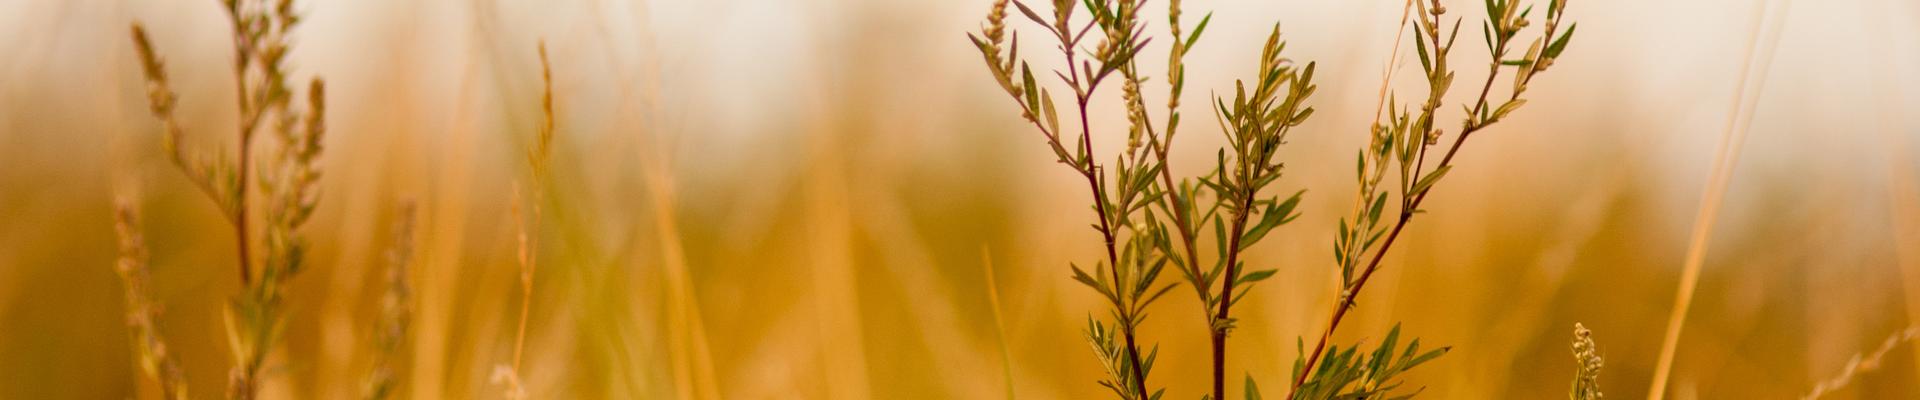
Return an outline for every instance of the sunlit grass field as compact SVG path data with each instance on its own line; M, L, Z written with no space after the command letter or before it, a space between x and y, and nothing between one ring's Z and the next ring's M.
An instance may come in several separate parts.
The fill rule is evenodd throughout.
M319 208L301 232L312 242L305 269L285 290L288 325L264 375L264 398L358 398L373 360L390 244L411 243L412 331L398 358L398 398L502 398L494 368L512 362L521 300L514 185L539 190L536 263L521 375L531 399L1071 399L1107 397L1102 370L1081 335L1089 317L1106 318L1100 296L1073 282L1068 265L1100 257L1084 181L1061 166L995 87L963 33L978 30L989 0L346 1L294 3L305 18L288 63L296 77L326 76L328 104ZM1666 391L1671 399L1797 399L1920 319L1920 106L1920 4L1899 1L1574 0L1581 46L1530 88L1528 109L1473 140L1335 338L1373 343L1392 326L1452 351L1404 376L1424 399L1528 399L1565 397L1578 366L1569 348L1575 322L1589 328L1606 363L1599 382L1609 399L1647 396L1694 229L1736 102L1751 113L1711 232ZM219 1L99 2L0 0L0 229L0 399L159 398L160 388L138 369L115 259L114 194L131 193L143 218L159 326L197 399L224 395L231 363L222 311L236 292L234 231L167 159L127 25L141 20L166 59L191 147L233 148L232 38ZM1237 306L1229 366L1284 394L1301 339L1311 347L1334 301L1339 274L1331 253L1338 222L1352 208L1352 154L1365 145L1402 2L1186 0L1188 10L1216 10L1204 45L1187 56L1189 117L1171 163L1190 172L1209 166L1224 140L1203 107L1250 72L1272 22L1281 21L1293 56L1319 61L1317 112L1280 150L1289 172L1276 185L1305 192L1300 218L1268 235L1247 262L1280 271ZM1159 303L1139 334L1161 346L1152 380L1174 398L1196 398L1208 390L1209 357L1197 301L1182 288ZM1905 342L1828 399L1920 398L1920 348ZM530 180L525 158L542 122L539 42L551 58L556 126L548 180ZM1094 114L1095 149L1124 147L1125 115L1109 106ZM1481 80L1487 55L1462 49L1460 79ZM403 203L418 208L411 239L393 232ZM1479 1L1446 1L1472 23ZM1392 91L1419 91L1422 82L1404 79ZM1166 19L1152 0L1148 21Z

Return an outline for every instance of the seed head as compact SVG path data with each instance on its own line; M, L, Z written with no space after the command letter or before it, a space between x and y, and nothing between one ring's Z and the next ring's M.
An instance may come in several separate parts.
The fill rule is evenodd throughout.
M1591 339L1591 332L1581 324L1576 323L1572 345L1572 352L1579 365L1571 397L1577 400L1597 400L1602 398L1597 381L1598 375L1604 363L1602 358L1597 354L1595 342Z
M1003 42L1005 27L1004 21L1006 13L1007 0L996 0L992 5L990 12L987 18L987 25L984 32L989 44L993 45L997 51L997 46Z

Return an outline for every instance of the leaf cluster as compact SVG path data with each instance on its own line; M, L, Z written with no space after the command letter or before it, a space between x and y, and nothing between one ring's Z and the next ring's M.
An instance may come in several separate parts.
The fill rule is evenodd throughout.
M1210 288L1224 275L1220 291L1202 294L1202 305L1210 310L1219 309L1209 320L1210 325L1223 335L1233 327L1233 320L1226 311L1256 283L1275 275L1275 269L1249 271L1240 256L1274 229L1297 218L1296 209L1305 191L1296 191L1286 196L1264 194L1282 175L1284 164L1275 157L1291 130L1305 122L1313 113L1313 108L1304 105L1317 88L1312 82L1316 64L1311 62L1301 69L1282 55L1287 43L1281 40L1279 26L1275 25L1263 47L1256 78L1250 91L1246 81L1236 81L1233 99L1217 97L1214 102L1215 115L1230 146L1216 152L1214 171L1197 179L1198 187L1182 182L1177 200L1165 206L1191 208L1174 211L1199 216L1198 223L1212 222L1216 257L1211 267L1202 273L1197 254L1190 258L1190 284ZM1200 189L1214 200L1203 209L1197 206ZM1204 226L1196 225L1188 228L1192 231L1200 231Z
M1089 317L1084 333L1085 337L1108 376L1096 382L1121 399L1136 399L1159 400L1164 394L1165 388L1154 390L1150 396L1141 396L1138 391L1137 383L1130 380L1135 376L1145 376L1150 373L1158 354L1158 345L1153 347L1139 364L1141 369L1135 375L1132 350L1124 344L1124 336L1119 327L1102 322Z
M1362 259L1385 235L1386 202L1391 196L1399 199L1398 219L1391 224L1400 225L1420 211L1417 204L1452 168L1451 159L1469 135L1497 122L1527 103L1521 96L1531 78L1542 72L1563 52L1573 33L1572 27L1556 36L1566 4L1561 0L1551 0L1545 19L1546 29L1522 59L1505 59L1511 45L1527 25L1533 8L1512 0L1486 0L1487 21L1482 24L1487 49L1497 61L1489 64L1489 77L1471 105L1462 104L1465 119L1452 147L1445 149L1439 164L1427 170L1427 156L1446 134L1436 126L1437 116L1456 77L1449 64L1461 23L1457 17L1450 28L1441 20L1447 9L1437 2L1414 1L1419 10L1414 43L1428 90L1417 111L1406 111L1395 98L1387 103L1398 110L1372 125L1369 144L1356 156L1356 176L1360 188L1352 215L1340 222L1333 252L1342 277L1344 295L1354 288ZM1508 99L1493 108L1487 98L1501 69L1511 67L1517 74ZM1397 173L1396 197L1380 187L1389 169Z
M1311 379L1294 390L1294 398L1347 400L1352 399L1406 399L1418 394L1419 390L1401 395L1391 395L1392 391L1401 387L1405 382L1397 379L1400 374L1414 367L1437 358L1449 351L1449 346L1422 352L1418 338L1408 341L1405 348L1398 347L1400 328L1397 323L1381 343L1369 352L1359 352L1360 344L1344 349L1334 346L1325 353ZM1295 374L1303 372L1308 361L1304 358L1297 358L1294 365ZM1305 357L1304 343L1299 343L1301 357Z
M995 1L981 32L969 35L996 81L1021 110L1022 116L1040 131L1059 162L1068 166L1087 181L1097 221L1090 226L1103 237L1106 258L1093 262L1090 270L1070 263L1074 279L1100 294L1108 302L1111 327L1087 330L1095 349L1118 349L1113 352L1100 352L1102 360L1125 367L1108 369L1111 376L1103 382L1123 398L1149 398L1145 377L1153 358L1142 356L1134 332L1147 316L1146 308L1178 285L1157 283L1170 258L1157 247L1155 239L1168 236L1160 217L1149 207L1164 198L1165 189L1154 180L1165 175L1164 157L1154 156L1163 142L1152 129L1140 93L1141 79L1133 60L1148 43L1140 17L1145 0L1053 0L1051 14L1046 16L1021 2ZM1077 139L1068 134L1052 91L1039 81L1029 64L1020 60L1018 35L1007 33L1005 18L1010 3L1028 20L1045 29L1064 60L1065 69L1052 72L1073 96L1071 112L1077 112L1081 128ZM1130 124L1128 149L1101 163L1092 148L1088 110L1100 85L1119 77ZM1076 21L1076 15L1083 7L1088 17Z

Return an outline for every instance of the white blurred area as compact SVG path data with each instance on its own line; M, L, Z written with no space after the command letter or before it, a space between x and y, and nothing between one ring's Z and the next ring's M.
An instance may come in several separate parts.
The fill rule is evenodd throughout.
M529 49L542 38L549 42L573 113L588 121L617 120L613 115L645 111L647 128L672 133L679 161L695 171L749 164L767 152L706 153L707 148L750 148L805 132L791 126L855 85L888 85L877 102L888 117L924 124L953 123L954 108L994 106L997 94L982 85L978 60L959 33L977 29L987 1L822 0L576 1L345 1L298 4L310 16L300 30L292 65L300 75L325 75L344 100L377 90L404 88L425 102L408 112L424 123L443 124L460 109L489 108L502 97L521 97L533 88L517 77L533 69ZM1534 90L1533 112L1515 122L1504 152L1562 158L1540 150L1596 140L1632 143L1636 162L1658 161L1681 193L1697 187L1723 130L1744 48L1755 35L1757 9L1775 1L1574 0L1570 13L1581 24L1577 54ZM1871 167L1903 138L1909 151L1920 128L1916 107L1920 70L1920 4L1901 0L1792 1L1766 81L1742 172L1764 176L1774 165L1836 172ZM81 146L64 127L47 126L39 116L119 105L110 122L140 123L143 116L125 25L136 20L149 24L183 92L185 112L225 113L227 28L217 1L85 1L9 0L0 3L0 78L7 81L0 118L15 146ZM1251 53L1272 23L1281 22L1294 58L1321 62L1323 131L1364 128L1401 6L1400 1L1195 1L1186 2L1189 28L1205 10L1219 10L1203 44L1190 55L1189 104L1204 104L1209 89L1224 88L1247 71ZM340 101L343 121L397 112L371 101ZM1298 147L1346 148L1362 135L1317 133ZM1465 28L1456 66L1484 56L1475 28ZM1050 46L1029 34L1025 56L1038 65L1055 65ZM886 139L923 143L947 140L905 129ZM1614 128L1570 138L1561 131L1603 121ZM1457 1L1452 15L1477 17L1478 2ZM1165 11L1151 4L1150 33L1160 33ZM1015 13L1014 30L1033 28ZM1480 68L1458 68L1469 82ZM332 140L354 142L356 135L340 134ZM604 130L578 129L587 136Z
M336 90L341 121L410 120L422 131L453 131L453 118L500 112L502 98L526 98L533 42L549 41L571 118L588 123L577 135L604 135L616 120L664 134L685 171L721 173L786 153L771 147L804 133L791 127L857 87L880 87L872 112L909 124L880 140L938 148L945 139L909 127L963 122L955 111L995 106L994 90L983 90L977 58L960 33L975 31L988 3L963 0L688 0L684 2L512 2L395 2L342 0L299 6L309 14L291 64L303 75L324 75ZM1757 24L1761 0L1682 2L1661 0L1573 0L1570 13L1582 27L1573 57L1534 90L1530 112L1474 157L1497 152L1546 163L1595 140L1631 145L1633 162L1660 165L1682 207L1702 179L1729 112L1741 58ZM1867 179L1865 171L1885 171L1885 159L1919 147L1920 64L1920 4L1903 0L1800 1L1786 7L1786 24L1764 82L1740 177L1818 170L1833 179ZM0 78L6 79L0 121L15 148L90 146L120 123L141 123L144 114L125 26L132 21L148 22L182 92L185 113L207 113L207 120L227 112L227 26L217 2L60 2L53 0L0 1ZM1231 88L1271 23L1281 22L1293 57L1322 63L1319 128L1295 148L1351 148L1362 135L1333 135L1365 128L1401 2L1328 2L1293 0L1189 0L1187 27L1205 10L1220 10L1205 41L1190 57L1188 104L1206 104L1209 88ZM1454 65L1471 65L1484 56L1470 20ZM1030 34L1024 57L1042 66L1057 63L1044 42ZM1477 15L1477 2L1458 2L1452 15ZM412 98L383 98L379 91L404 87ZM1151 5L1153 27L1162 27L1164 11ZM1460 67L1464 81L1476 81L1479 70ZM331 142L362 140L344 129ZM1014 12L1015 31L1032 28ZM709 148L737 148L738 152L704 152ZM1604 122L1608 129L1575 129Z

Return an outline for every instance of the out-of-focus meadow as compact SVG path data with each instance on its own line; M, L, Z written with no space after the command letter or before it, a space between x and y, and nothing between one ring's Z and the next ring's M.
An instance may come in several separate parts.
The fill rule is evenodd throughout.
M403 398L498 398L488 374L511 357L519 291L509 201L540 117L539 39L551 51L558 129L529 328L525 374L534 398L995 398L1012 388L1021 398L1095 398L1102 372L1080 335L1088 315L1105 316L1096 294L1071 282L1067 264L1099 255L1083 182L1059 165L990 79L963 33L977 29L988 0L344 1L297 3L307 15L289 62L297 80L321 74L330 84L322 201L310 225L311 265L287 291L290 325L266 377L271 398L341 398L357 394L368 360L387 243L400 202L419 204L413 336L400 377ZM1452 352L1407 377L1428 399L1559 398L1576 368L1567 346L1575 321L1592 329L1607 363L1600 382L1610 398L1642 397L1652 376L1693 222L1726 121L1760 1L1573 0L1581 40L1529 92L1529 108L1475 139L1336 339L1365 341L1394 324ZM190 146L232 146L231 34L217 2L0 0L0 399L123 398L156 394L134 366L117 278L111 202L116 188L139 194L164 333L199 396L220 394L229 365L221 309L235 291L232 229L166 160L126 26L144 21L171 72ZM1792 1L1762 89L1716 225L1670 383L1675 398L1794 398L1920 316L1920 5L1906 0ZM1281 21L1294 58L1320 61L1318 112L1281 151L1291 168L1279 187L1307 189L1302 216L1251 252L1251 263L1281 271L1243 304L1229 367L1283 389L1301 336L1311 345L1334 297L1333 236L1352 199L1351 155L1364 144L1401 1L1187 0L1190 15L1217 10L1204 42L1188 57L1190 122L1173 165L1195 174L1222 142L1204 104L1249 73L1271 23ZM1179 399L1200 395L1207 379L1206 339L1191 296L1168 296L1141 333L1162 348L1153 380ZM1906 344L1834 398L1920 398L1920 351ZM1118 107L1102 108L1096 149L1122 144ZM1487 59L1470 32L1458 64L1479 65ZM1005 332L997 332L987 278L997 288ZM1149 33L1160 34L1165 10L1152 1ZM1452 1L1473 24L1479 1ZM1162 82L1149 82L1149 104L1165 101Z

